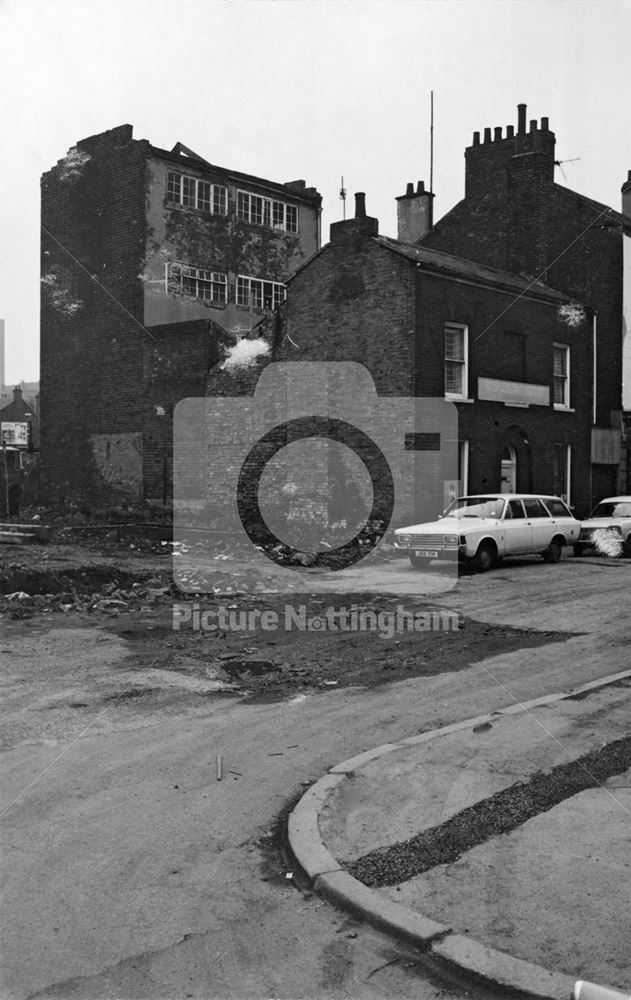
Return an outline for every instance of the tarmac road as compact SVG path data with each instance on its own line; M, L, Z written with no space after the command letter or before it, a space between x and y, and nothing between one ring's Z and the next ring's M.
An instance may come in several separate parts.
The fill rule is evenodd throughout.
M108 702L86 722L69 704L63 680L71 664L81 673L88 703L105 664L109 675L130 670L130 644L94 625L68 627L67 619L8 624L2 644L33 698L27 698L3 755L3 997L9 1000L36 998L342 998L414 997L423 1000L491 996L469 985L437 978L417 954L334 909L329 903L297 887L278 851L273 829L280 812L331 765L376 744L555 691L600 677L628 667L629 567L620 561L566 559L556 567L529 560L513 561L486 575L461 578L456 589L430 600L487 622L579 633L565 642L501 654L458 671L400 681L376 689L348 688L306 695L270 704L253 704L221 696L167 705L153 714L141 702ZM418 592L418 575L399 565L403 593ZM218 754L223 758L223 780L217 781Z

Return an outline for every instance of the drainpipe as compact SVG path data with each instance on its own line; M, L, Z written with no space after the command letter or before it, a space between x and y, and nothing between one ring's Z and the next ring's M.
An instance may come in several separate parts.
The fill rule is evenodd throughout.
M597 413L597 316L594 312L592 320L593 354L593 404L592 421L594 427L596 425ZM590 437L589 493L590 501L590 513L594 506L593 485L593 466L591 448L591 434Z
M597 315L594 313L592 321L593 345L593 425L595 426L597 422Z

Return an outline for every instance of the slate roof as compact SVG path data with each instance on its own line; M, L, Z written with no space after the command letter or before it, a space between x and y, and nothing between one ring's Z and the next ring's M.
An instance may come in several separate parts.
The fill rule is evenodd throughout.
M403 243L398 240L383 236L372 237L376 243L419 264L424 271L442 274L505 290L527 293L529 297L538 297L559 302L568 302L568 295L551 288L542 283L533 279L494 268L457 256L420 245Z
M567 303L570 298L567 293L563 293L531 278L504 271L460 257L420 245L404 243L396 239L383 236L372 236L372 242L419 265L422 270L428 273L440 274L464 281L514 293L520 293L528 297L556 303ZM327 251L331 244L327 243L306 261L287 279L286 284L290 284L315 258Z

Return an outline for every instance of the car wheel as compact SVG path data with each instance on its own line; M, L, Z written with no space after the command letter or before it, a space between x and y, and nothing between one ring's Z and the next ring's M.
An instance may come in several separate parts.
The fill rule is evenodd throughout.
M555 538L551 542L549 548L542 553L544 561L551 563L557 563L560 561L562 554L562 544L560 540Z
M580 557L584 554L585 546L579 543L575 543L573 547L573 552L576 557Z
M411 565L416 569L425 568L430 565L431 559L427 557L418 556L414 553L410 553L409 557Z
M477 551L472 561L473 567L477 572L485 572L489 570L494 566L497 554L495 549L490 544L482 544Z

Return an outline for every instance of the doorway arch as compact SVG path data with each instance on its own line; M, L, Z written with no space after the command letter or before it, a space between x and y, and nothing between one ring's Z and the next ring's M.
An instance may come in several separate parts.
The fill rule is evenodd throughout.
M501 462L500 491L505 494L517 492L517 455L515 449L512 445L508 444L504 448L502 453Z

